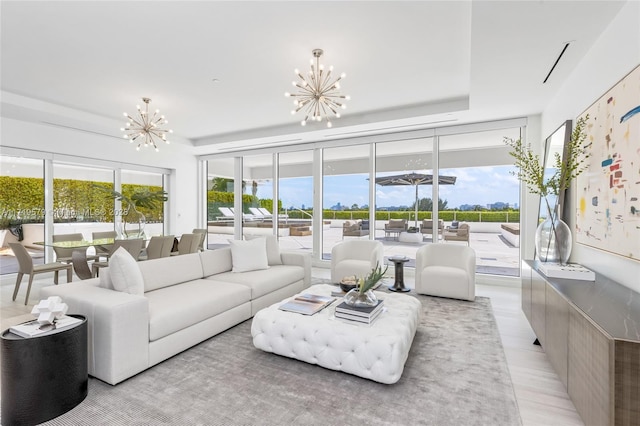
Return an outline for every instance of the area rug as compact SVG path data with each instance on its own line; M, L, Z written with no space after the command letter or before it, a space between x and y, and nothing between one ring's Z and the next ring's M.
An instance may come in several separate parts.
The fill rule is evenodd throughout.
M250 334L250 319L114 387L90 377L88 398L73 410L45 424L52 425L388 425L521 425L520 418L508 369L489 299L478 297L474 303L423 296L407 296L419 298L423 305L423 313L401 380L394 385L385 385L255 349Z

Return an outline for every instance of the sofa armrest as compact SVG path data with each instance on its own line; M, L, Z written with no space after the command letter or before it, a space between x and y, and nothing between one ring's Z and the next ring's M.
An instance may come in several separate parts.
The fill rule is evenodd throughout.
M305 253L289 252L282 252L281 257L283 264L288 265L292 265L301 266L304 270L304 288L310 287L311 281L311 259L309 255Z
M145 297L98 287L96 279L47 287L41 290L42 297L59 296L69 306L68 313L85 315L88 323L88 374L114 385L148 368L149 364L148 348L149 344L149 314L148 301Z

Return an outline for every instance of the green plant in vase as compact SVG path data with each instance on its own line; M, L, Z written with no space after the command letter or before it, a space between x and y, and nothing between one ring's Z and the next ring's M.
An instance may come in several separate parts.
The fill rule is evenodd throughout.
M554 171L550 177L545 178L545 166L540 157L532 152L530 145L525 145L521 139L504 138L504 142L513 149L509 153L515 160L515 165L519 170L510 172L526 185L529 192L539 196L544 199L547 212L547 219L539 225L536 231L536 250L540 260L558 262L566 265L570 255L572 242L570 229L560 218L557 202L552 209L548 196L563 196L573 180L587 169L587 160L591 155L587 152L586 135L584 131L589 115L578 119L570 137L568 144L564 148L565 154L563 158L559 152L554 153L553 165Z
M359 279L356 287L348 292L345 296L344 302L352 306L377 306L377 298L373 290L376 286L378 282L384 278L384 274L387 272L388 266L383 269L381 265L377 263L375 268L365 277Z
M161 190L153 191L147 188L137 188L129 197L123 194L110 188L99 185L93 185L98 189L108 193L116 200L122 202L127 208L121 212L122 226L118 232L122 238L145 238L144 229L146 222L146 218L139 208L152 209L158 208L160 203L166 202L168 198L166 191Z

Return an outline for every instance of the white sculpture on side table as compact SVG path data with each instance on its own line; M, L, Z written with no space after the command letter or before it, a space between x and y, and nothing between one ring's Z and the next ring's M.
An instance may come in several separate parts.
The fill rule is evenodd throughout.
M62 299L58 296L52 296L47 299L43 299L35 306L31 312L31 314L37 317L38 324L53 324L55 320L63 317L66 313L68 309L68 305L62 302Z

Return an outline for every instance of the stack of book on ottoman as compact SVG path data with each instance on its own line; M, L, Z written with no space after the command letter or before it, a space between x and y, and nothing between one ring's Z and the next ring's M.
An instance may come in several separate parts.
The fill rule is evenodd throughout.
M340 303L335 309L335 317L370 324L378 317L383 310L383 300L378 300L377 305L369 307L357 307L349 305L344 302Z

